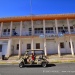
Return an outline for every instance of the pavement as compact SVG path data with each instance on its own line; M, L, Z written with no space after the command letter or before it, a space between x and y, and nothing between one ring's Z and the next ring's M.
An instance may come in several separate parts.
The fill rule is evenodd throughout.
M75 56L73 57L70 55L58 57L57 55L53 55L51 56L47 56L47 60L51 63L70 63L73 62L71 63L75 62ZM14 57L14 58L11 59L11 58L7 60L4 60L0 59L0 64L19 64L20 60L20 59Z
M55 64L51 64L49 65L45 68L44 68L40 66L33 66L35 65L31 66L26 66L22 68L19 68L18 65L0 65L0 75L75 75L75 63L57 63Z

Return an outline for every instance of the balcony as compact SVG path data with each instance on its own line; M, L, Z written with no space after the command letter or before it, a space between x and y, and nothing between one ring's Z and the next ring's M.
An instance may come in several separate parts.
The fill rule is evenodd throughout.
M49 34L45 34L46 39L47 38L51 37L55 37L59 36L55 33L51 33Z
M10 32L3 32L2 35L2 37L9 37L10 36Z
M31 36L32 35L32 31L26 31L22 33L22 36Z
M43 28L35 28L34 31L34 35L39 36L39 35L43 35L44 33L43 32Z
M14 30L12 32L12 36L20 36L20 34Z

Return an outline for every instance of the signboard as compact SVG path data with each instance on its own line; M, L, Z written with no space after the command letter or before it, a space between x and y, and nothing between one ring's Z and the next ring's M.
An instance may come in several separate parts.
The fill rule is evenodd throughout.
M58 34L59 37L61 37L65 35L61 33L62 34Z
M46 38L51 37L57 37L59 35L46 35Z
M43 35L39 35L40 38L45 38L45 36Z

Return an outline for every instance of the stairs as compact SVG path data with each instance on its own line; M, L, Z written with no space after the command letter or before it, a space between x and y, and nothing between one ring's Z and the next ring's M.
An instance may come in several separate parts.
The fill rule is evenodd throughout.
M10 56L8 60L19 60L19 59L18 55L12 55L14 56Z

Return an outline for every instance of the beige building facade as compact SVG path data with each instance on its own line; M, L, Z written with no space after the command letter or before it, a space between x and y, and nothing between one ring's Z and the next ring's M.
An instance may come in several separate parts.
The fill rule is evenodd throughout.
M75 53L75 14L59 14L57 15L40 15L32 16L16 17L0 18L0 58L2 55L6 55L4 56L8 57L12 55L16 55L15 54L19 56L20 56L25 53L26 50L40 49L38 50L43 49L45 54L45 55L58 54L59 58L62 54L71 54L73 57Z

